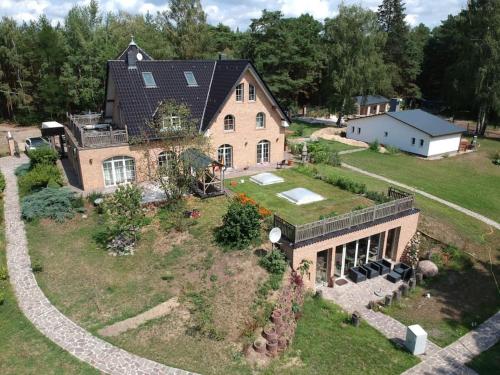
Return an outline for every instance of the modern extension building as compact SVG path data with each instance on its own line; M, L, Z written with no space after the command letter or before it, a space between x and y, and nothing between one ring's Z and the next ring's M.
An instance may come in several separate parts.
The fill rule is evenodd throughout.
M136 167L143 156L141 149L131 140L147 136L147 127L162 101L171 100L189 107L192 119L198 124L199 132L210 138L211 150L209 156L228 169L242 169L257 165L274 164L284 159L285 129L289 124L289 119L253 65L248 60L155 60L133 42L114 60L108 60L104 114L70 115L66 131L68 155L82 188L86 191L99 190L129 182L147 180L147 176ZM152 143L151 147L160 163L166 162L166 154ZM178 126L178 116L172 114L163 122Z
M428 113L419 109L394 112L389 112L373 116L352 119L348 122L346 134L347 138L358 140L370 143L376 140L383 145L389 145L400 149L407 152L427 157L453 153L458 151L463 129L437 116Z

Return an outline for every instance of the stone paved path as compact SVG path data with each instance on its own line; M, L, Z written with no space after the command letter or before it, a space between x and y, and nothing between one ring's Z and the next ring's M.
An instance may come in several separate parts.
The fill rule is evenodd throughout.
M475 212L443 199L413 187L388 178L382 176L374 173L372 173L345 163L342 163L342 166L349 169L357 172L383 181L419 194L433 200L445 205L456 210L474 218L483 222L495 228L500 230L500 223L493 220Z
M39 287L33 274L27 248L27 242L24 224L20 217L20 206L18 196L18 189L14 171L17 166L27 161L25 157L17 158L5 157L0 159L0 168L5 176L7 185L4 195L7 250L7 264L10 277L20 308L28 319L34 324L36 328L52 341L79 359L91 365L104 373L120 375L151 375L156 374L181 375L194 374L183 370L166 366L138 356L116 347L92 335L65 316L51 304Z
M500 311L495 314L474 330L468 333L448 346L440 350L423 362L422 362L403 373L405 375L427 375L442 374L451 375L476 374L476 372L464 365L473 358L491 347L500 340Z
M402 346L406 337L406 326L400 322L389 316L380 312L373 311L367 308L369 301L383 299L385 295L390 294L399 288L402 282L392 283L382 277L378 277L357 284L350 281L345 285L333 288L321 288L324 298L331 300L340 306L346 311L350 313L358 311L364 320L392 341ZM437 352L440 348L428 340L426 353L418 356L423 360Z
M448 375L477 375L475 371L465 366L471 359L493 346L496 342L500 341L500 311L479 326L445 348L441 348L428 340L425 354L418 356L423 361L406 371L403 375L433 375L437 374ZM399 283L394 285L383 278L379 277L357 284L350 282L346 285L333 288L320 287L323 297L333 301L349 313L358 311L364 320L388 338L402 346L406 336L406 326L388 315L368 309L367 305L370 300L379 300L399 287Z

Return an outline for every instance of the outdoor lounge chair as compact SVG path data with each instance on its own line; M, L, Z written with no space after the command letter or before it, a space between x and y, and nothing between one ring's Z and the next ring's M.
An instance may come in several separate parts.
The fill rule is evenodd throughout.
M384 275L389 273L391 270L390 265L388 266L382 262L383 260L381 261L376 261L372 263L378 270L380 275ZM386 262L390 264L389 262L385 261Z
M412 271L411 267L403 263L398 263L400 264L395 265L393 271L400 274L401 275L401 279L405 281L409 279L411 276L411 271Z
M360 267L366 270L367 278L370 279L379 276L379 272L375 267L371 267L370 264L370 263L367 264Z
M388 274L387 275L387 280L393 283L395 283L400 280L401 280L401 275L398 273L394 271L392 271Z
M353 267L349 269L348 273L349 277L353 282L357 283L363 281L365 281L367 277L366 275L366 271L360 267Z

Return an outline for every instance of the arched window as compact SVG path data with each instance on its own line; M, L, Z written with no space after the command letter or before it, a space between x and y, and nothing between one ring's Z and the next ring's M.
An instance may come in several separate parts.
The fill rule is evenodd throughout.
M117 156L103 161L103 165L104 181L105 186L115 186L120 184L129 183L135 181L135 162L133 158L126 156Z
M232 115L226 115L224 119L224 130L227 131L234 131L235 129L235 117Z
M257 163L269 163L270 159L270 142L266 140L263 140L257 143Z
M218 148L218 162L222 164L226 167L228 168L232 168L233 166L233 148L231 145L226 144L222 145Z
M258 129L265 128L265 115L263 112L259 112L256 116L256 126Z
M169 151L162 151L158 156L158 166L163 167L163 166L167 167L169 162L172 160L173 160L174 155L173 152Z

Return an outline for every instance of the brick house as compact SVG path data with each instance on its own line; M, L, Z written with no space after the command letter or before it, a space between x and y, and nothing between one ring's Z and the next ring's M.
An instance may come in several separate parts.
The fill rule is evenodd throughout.
M68 149L68 156L84 191L102 190L123 183L147 180L147 176L136 168L143 154L142 149L130 141L146 134L147 124L152 118L159 104L165 100L174 100L189 107L193 120L199 124L199 131L210 138L210 156L222 164L225 170L238 170L258 165L275 164L284 159L285 137L285 128L289 126L289 119L250 61L246 60L155 60L133 42L115 59L107 62L104 114L71 115L65 130ZM160 149L155 149L159 163L165 162L165 156ZM171 118L163 120L175 123L177 118L173 113Z
M368 95L364 96L358 96L354 97L356 112L355 114L358 116L367 116L386 112L389 110L390 100L382 96L378 95Z

